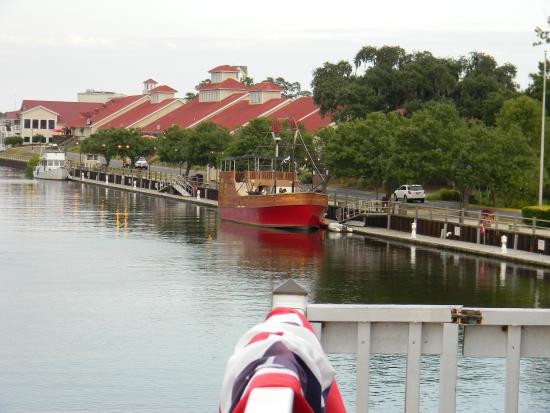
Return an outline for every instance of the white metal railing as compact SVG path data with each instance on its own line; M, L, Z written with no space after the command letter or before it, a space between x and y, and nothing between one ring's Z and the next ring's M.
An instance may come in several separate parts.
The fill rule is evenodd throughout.
M550 309L482 308L465 308L459 305L445 306L417 305L357 305L309 304L306 310L307 317L313 325L326 353L357 353L356 412L367 412L369 396L369 359L372 354L407 354L405 408L406 413L418 412L420 404L420 355L440 355L439 412L456 412L457 359L459 344L459 328L464 330L463 355L470 357L506 357L506 378L505 413L518 412L520 364L521 357L537 357L550 358Z

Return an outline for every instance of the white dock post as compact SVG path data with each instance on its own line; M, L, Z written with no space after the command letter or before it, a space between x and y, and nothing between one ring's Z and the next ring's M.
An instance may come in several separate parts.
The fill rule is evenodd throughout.
M307 291L295 281L291 279L288 279L278 286L274 288L272 298L272 308L282 307L286 307L300 310L301 312L305 314L307 307Z
M507 253L507 237L506 235L502 235L501 238L501 252L503 253Z
M201 196L200 192L200 188L199 190L198 188L196 198L199 199L200 199L200 194Z
M107 172L105 175L105 182L108 186L109 183L109 180Z
M411 239L416 239L417 237L416 235L417 223L416 219L414 219L411 225Z

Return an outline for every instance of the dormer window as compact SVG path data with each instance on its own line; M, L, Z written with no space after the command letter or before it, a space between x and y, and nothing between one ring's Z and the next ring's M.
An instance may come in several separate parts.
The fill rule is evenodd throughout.
M262 103L262 93L259 91L251 91L250 94L250 103L254 104L258 104Z
M211 82L214 83L218 83L222 81L222 73L220 72L218 73L212 73L211 78Z

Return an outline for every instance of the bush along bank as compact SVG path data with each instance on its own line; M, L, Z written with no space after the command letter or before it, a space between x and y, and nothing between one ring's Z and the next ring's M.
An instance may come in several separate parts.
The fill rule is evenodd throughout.
M39 157L38 155L34 155L28 162L26 166L25 173L28 178L33 178L33 172L34 168L38 165L39 161Z
M522 214L523 218L528 218L523 220L527 224L531 224L531 219L536 217L537 221L537 226L550 227L550 205L545 206L529 206L522 208ZM538 220L546 220L539 223Z

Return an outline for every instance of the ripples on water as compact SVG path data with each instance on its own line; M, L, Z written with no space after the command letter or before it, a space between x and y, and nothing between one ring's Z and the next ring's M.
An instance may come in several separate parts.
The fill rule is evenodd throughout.
M168 200L77 183L43 182L24 179L21 172L0 166L0 412L215 412L226 360L239 336L249 327L262 320L269 308L272 288L291 275L309 290L311 301L327 303L400 303L459 304L490 307L550 307L550 275L540 270L451 253L319 232L298 234L263 230L217 221L217 211ZM458 411L469 412L503 411L504 360L459 358ZM403 411L405 356L376 355L371 358L371 412ZM541 412L550 410L550 377L548 361L522 360L520 411ZM422 357L421 411L437 411L439 359L431 356ZM355 359L354 355L330 355L347 406L354 411Z

